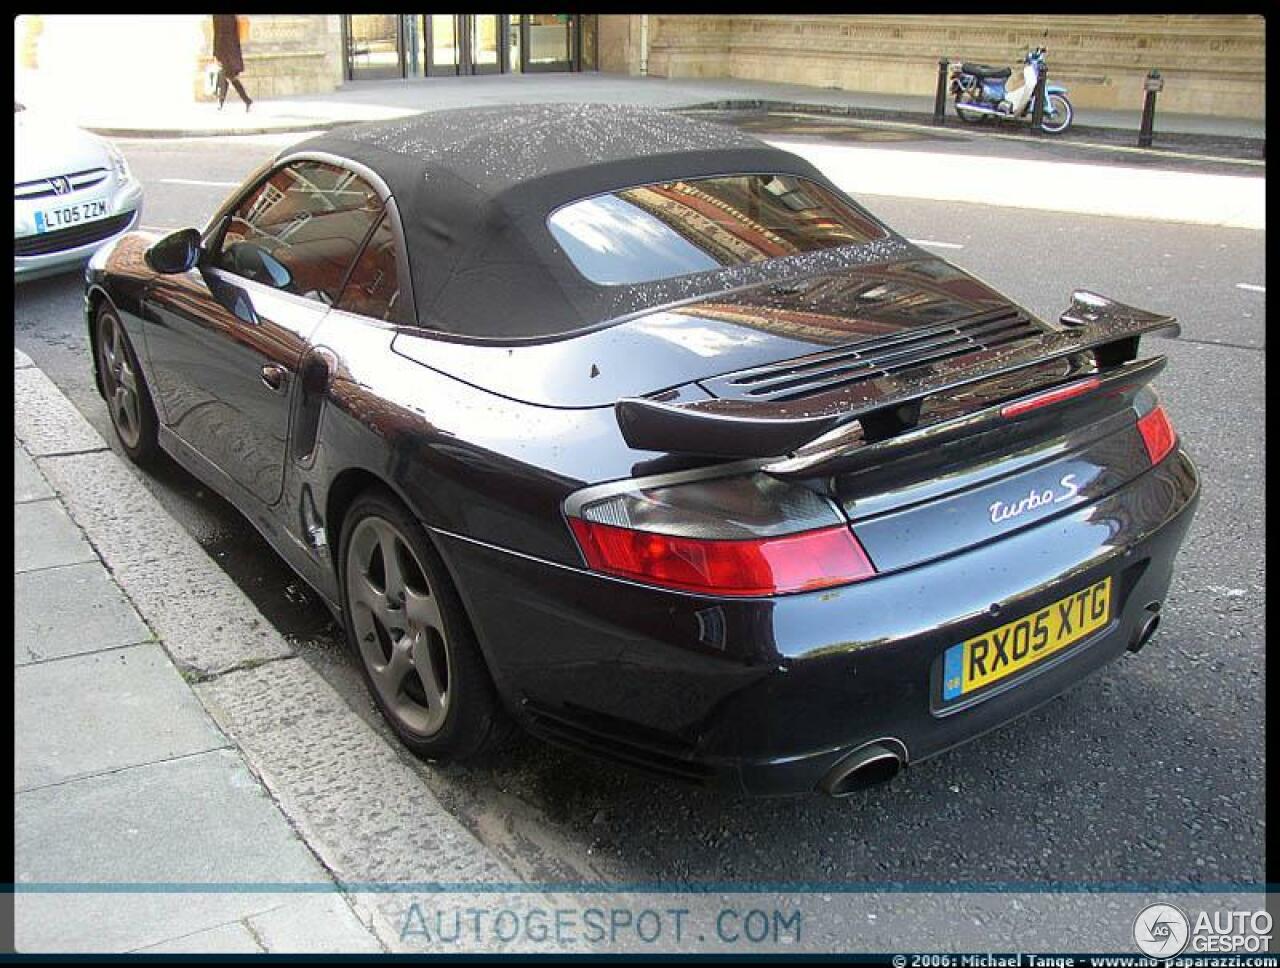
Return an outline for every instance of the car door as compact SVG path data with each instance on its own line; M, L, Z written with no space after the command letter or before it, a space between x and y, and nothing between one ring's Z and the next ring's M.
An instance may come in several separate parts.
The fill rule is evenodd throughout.
M383 200L368 182L339 165L313 160L295 160L276 167L232 206L209 240L198 265L188 273L161 277L147 298L148 351L165 424L180 440L263 503L275 503L281 495L289 429L290 405L298 369L309 339L338 296L361 245L383 212Z

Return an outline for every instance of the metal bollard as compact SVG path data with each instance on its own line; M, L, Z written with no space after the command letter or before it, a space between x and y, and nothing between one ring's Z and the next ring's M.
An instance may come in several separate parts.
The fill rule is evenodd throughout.
M1039 134L1043 132L1041 126L1043 120L1045 93L1047 82L1048 69L1047 60L1042 63L1033 96L1033 104L1031 122L1033 133Z
M938 61L938 73L933 118L933 125L945 126L946 106L946 98L948 86L948 74L949 62L948 58L944 57Z
M1154 68L1149 71L1144 83L1144 88L1146 92L1140 130L1138 138L1138 147L1144 148L1151 147L1153 138L1153 126L1156 98L1158 93L1163 89L1164 81L1158 70Z

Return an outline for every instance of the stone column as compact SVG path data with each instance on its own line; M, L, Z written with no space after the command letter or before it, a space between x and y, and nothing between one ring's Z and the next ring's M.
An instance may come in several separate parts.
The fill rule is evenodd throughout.
M640 17L636 15L602 15L598 18L598 38L599 68L600 72L626 74L632 76L638 76L640 72L639 29Z

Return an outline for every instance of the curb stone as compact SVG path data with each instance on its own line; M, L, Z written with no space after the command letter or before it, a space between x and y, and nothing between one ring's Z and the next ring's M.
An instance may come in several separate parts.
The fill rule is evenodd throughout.
M313 122L222 129L212 128L150 128L146 129L104 126L88 126L83 129L105 137L146 139L215 137L303 133L328 130L348 124L361 123L357 121L334 121L317 119Z

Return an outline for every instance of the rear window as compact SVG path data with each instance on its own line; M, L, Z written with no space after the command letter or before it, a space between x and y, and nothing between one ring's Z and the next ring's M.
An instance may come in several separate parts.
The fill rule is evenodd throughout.
M748 174L656 183L575 201L558 209L547 219L550 231L580 273L594 283L605 285L638 284L716 269L886 238L888 231L868 214L813 181L792 175Z

